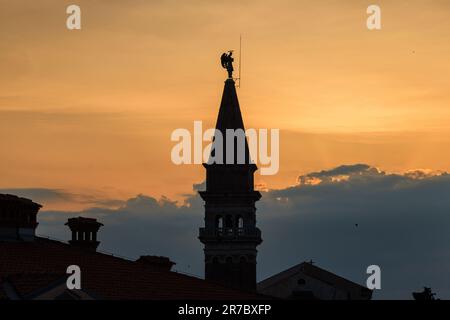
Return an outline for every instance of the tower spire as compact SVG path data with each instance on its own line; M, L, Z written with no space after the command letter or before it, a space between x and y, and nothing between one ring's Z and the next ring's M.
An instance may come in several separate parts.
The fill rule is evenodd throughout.
M256 213L255 202L259 200L261 196L259 192L254 190L254 173L257 169L256 165L251 163L249 156L247 142L245 139L246 162L242 164L235 162L231 164L204 164L206 171L206 190L198 192L205 202L205 226L200 229L199 239L204 244L205 264L205 279L238 289L252 291L256 290L256 268L257 246L262 242L260 230L256 226ZM226 133L227 129L244 130L244 125L233 78L228 78L225 83L216 125L216 129L222 133L225 159Z

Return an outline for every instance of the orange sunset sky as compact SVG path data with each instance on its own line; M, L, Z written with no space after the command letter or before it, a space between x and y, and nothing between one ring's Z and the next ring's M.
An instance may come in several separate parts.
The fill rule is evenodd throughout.
M295 184L299 175L344 164L366 163L391 173L417 169L450 171L450 0L371 1L353 0L328 1L274 0L227 1L97 0L93 1L29 0L0 0L0 188L48 188L104 199L124 199L141 193L157 197L164 195L180 201L185 193L192 193L192 185L203 181L205 173L201 165L177 166L171 163L170 152L175 143L170 141L171 132L178 128L193 129L193 120L202 120L205 127L212 127L216 119L226 73L219 64L220 53L230 49L239 49L239 34L243 39L242 64L242 87L237 89L246 128L280 128L280 172L274 176L256 176L257 184L270 188L280 188ZM370 32L366 27L366 10L369 4L378 4L382 11L382 30ZM82 30L66 30L66 6L76 3L82 8ZM82 201L42 203L46 209L87 207L91 204L86 199Z

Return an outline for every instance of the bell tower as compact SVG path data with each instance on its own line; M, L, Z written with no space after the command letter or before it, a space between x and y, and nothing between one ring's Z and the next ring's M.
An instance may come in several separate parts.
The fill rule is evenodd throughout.
M257 169L256 165L251 162L247 140L244 139L245 162L234 161L230 163L226 161L227 141L227 129L232 129L236 131L245 130L236 91L234 80L230 76L225 82L223 94L216 126L216 134L220 132L223 139L223 164L217 162L205 164L206 172L206 190L198 192L205 202L205 210L204 227L200 229L199 239L204 245L205 279L230 287L250 291L256 291L256 270L257 246L262 242L260 230L256 226L256 213L255 202L261 198L261 194L254 190L254 173ZM239 146L237 140L233 138L234 142L234 157L236 161ZM213 149L211 156L218 152Z

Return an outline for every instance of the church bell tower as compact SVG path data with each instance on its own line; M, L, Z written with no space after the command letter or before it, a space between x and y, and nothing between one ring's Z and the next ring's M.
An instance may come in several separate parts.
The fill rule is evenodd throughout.
M230 164L224 160L223 164L217 163L204 164L206 171L206 191L199 191L200 195L205 202L205 226L200 229L199 239L204 245L205 279L230 287L242 290L251 291L256 291L256 270L257 246L262 242L260 230L256 226L256 213L255 202L261 198L261 194L254 190L254 173L257 169L256 165L250 162L249 147L245 138L245 163L235 161ZM225 84L216 126L217 132L221 132L223 139L223 159L226 159L227 129L240 130L245 131L234 81L230 75ZM235 151L240 148L235 145ZM233 154L236 158L237 151ZM213 150L211 156L215 155Z

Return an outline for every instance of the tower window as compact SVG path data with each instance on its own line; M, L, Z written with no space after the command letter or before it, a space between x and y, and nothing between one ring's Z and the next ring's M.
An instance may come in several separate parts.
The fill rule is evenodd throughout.
M222 233L223 229L223 220L222 216L218 215L216 218L215 226L218 233Z
M238 233L241 234L243 234L244 225L244 221L242 217L240 216L239 215L237 222Z

